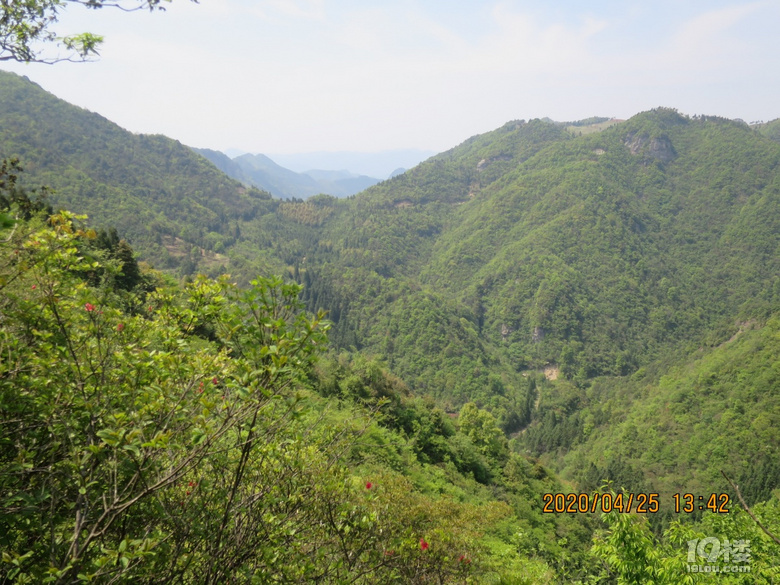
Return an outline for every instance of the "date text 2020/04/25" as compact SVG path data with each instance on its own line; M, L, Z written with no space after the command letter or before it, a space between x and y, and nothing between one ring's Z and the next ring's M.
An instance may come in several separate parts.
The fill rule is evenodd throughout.
M624 513L657 513L660 509L660 493L604 493L595 492L591 493L542 493L543 513L595 513L596 511L608 513L614 510ZM714 513L728 513L730 498L728 494L722 493L714 493L702 496L686 493L684 494L673 494L672 499L675 513L691 513L697 510L701 511L708 510Z

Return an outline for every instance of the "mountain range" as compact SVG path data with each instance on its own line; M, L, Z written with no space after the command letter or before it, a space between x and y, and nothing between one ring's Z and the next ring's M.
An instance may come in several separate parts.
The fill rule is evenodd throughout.
M305 198L319 194L327 194L339 197L347 197L363 190L379 182L376 178L355 174L345 170L336 171L312 170L300 173L292 171L277 164L267 156L260 154L244 154L231 159L223 153L207 149L193 149L205 157L227 175L248 185L262 189L277 197L286 199Z
M517 120L472 138L346 200L320 193L303 201L281 201L268 195L296 183L298 189L357 180L319 172L301 177L259 154L231 158L212 151L194 151L166 137L129 134L98 115L70 106L22 78L0 74L0 157L19 156L25 168L24 185L51 185L51 203L88 214L96 224L116 226L146 261L185 275L227 273L244 285L258 274L279 273L304 285L303 299L311 310L326 309L333 324L330 338L336 352L377 357L418 395L427 396L452 416L471 401L492 414L516 451L533 455L573 484L591 488L605 479L666 494L694 490L713 492L729 489L718 471L740 478L749 502L765 499L779 484L777 429L780 425L777 320L780 309L780 155L776 121L756 127L715 116L687 116L668 108L657 108L621 122L572 125L545 120ZM265 192L246 184L264 184Z

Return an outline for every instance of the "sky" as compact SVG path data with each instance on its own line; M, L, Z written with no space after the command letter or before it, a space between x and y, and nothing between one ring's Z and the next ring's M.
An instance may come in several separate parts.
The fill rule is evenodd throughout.
M707 0L475 1L441 0L212 0L173 0L163 12L122 12L115 9L87 10L79 5L66 7L54 29L60 36L87 31L106 36L97 61L87 63L27 64L0 62L0 69L21 73L61 98L100 114L132 132L163 134L195 147L263 153L295 153L321 151L373 152L405 148L444 151L477 134L492 130L511 120L547 117L564 122L594 116L625 118L657 106L672 107L687 115L706 114L753 121L780 118L780 0L738 1Z

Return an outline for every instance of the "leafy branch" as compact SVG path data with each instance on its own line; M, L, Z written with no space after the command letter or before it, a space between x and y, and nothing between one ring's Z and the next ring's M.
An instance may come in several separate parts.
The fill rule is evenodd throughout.
M720 472L734 490L739 500L742 507L745 511L762 531L773 540L776 544L780 545L780 539L767 529L758 519L753 513L743 498L738 486L728 477L724 471Z
M65 61L77 62L89 60L92 56L96 56L104 37L91 33L83 33L61 37L53 29L59 19L62 10L70 5L79 5L88 9L112 8L127 12L142 10L164 10L163 3L171 0L128 0L124 2L120 0L22 0L18 1L3 1L0 7L0 61L36 62L50 64ZM67 56L47 56L40 47L57 43L68 52Z

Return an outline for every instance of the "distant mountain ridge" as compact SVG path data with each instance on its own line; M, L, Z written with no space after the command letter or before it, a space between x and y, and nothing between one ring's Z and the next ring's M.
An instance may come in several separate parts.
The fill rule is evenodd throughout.
M207 149L192 149L205 157L229 176L246 184L260 188L277 197L286 199L305 198L322 193L340 197L347 197L378 183L380 179L352 173L345 170L336 171L330 170L311 170L303 173L290 170L276 163L268 156L261 154L244 154L231 159L223 153Z

